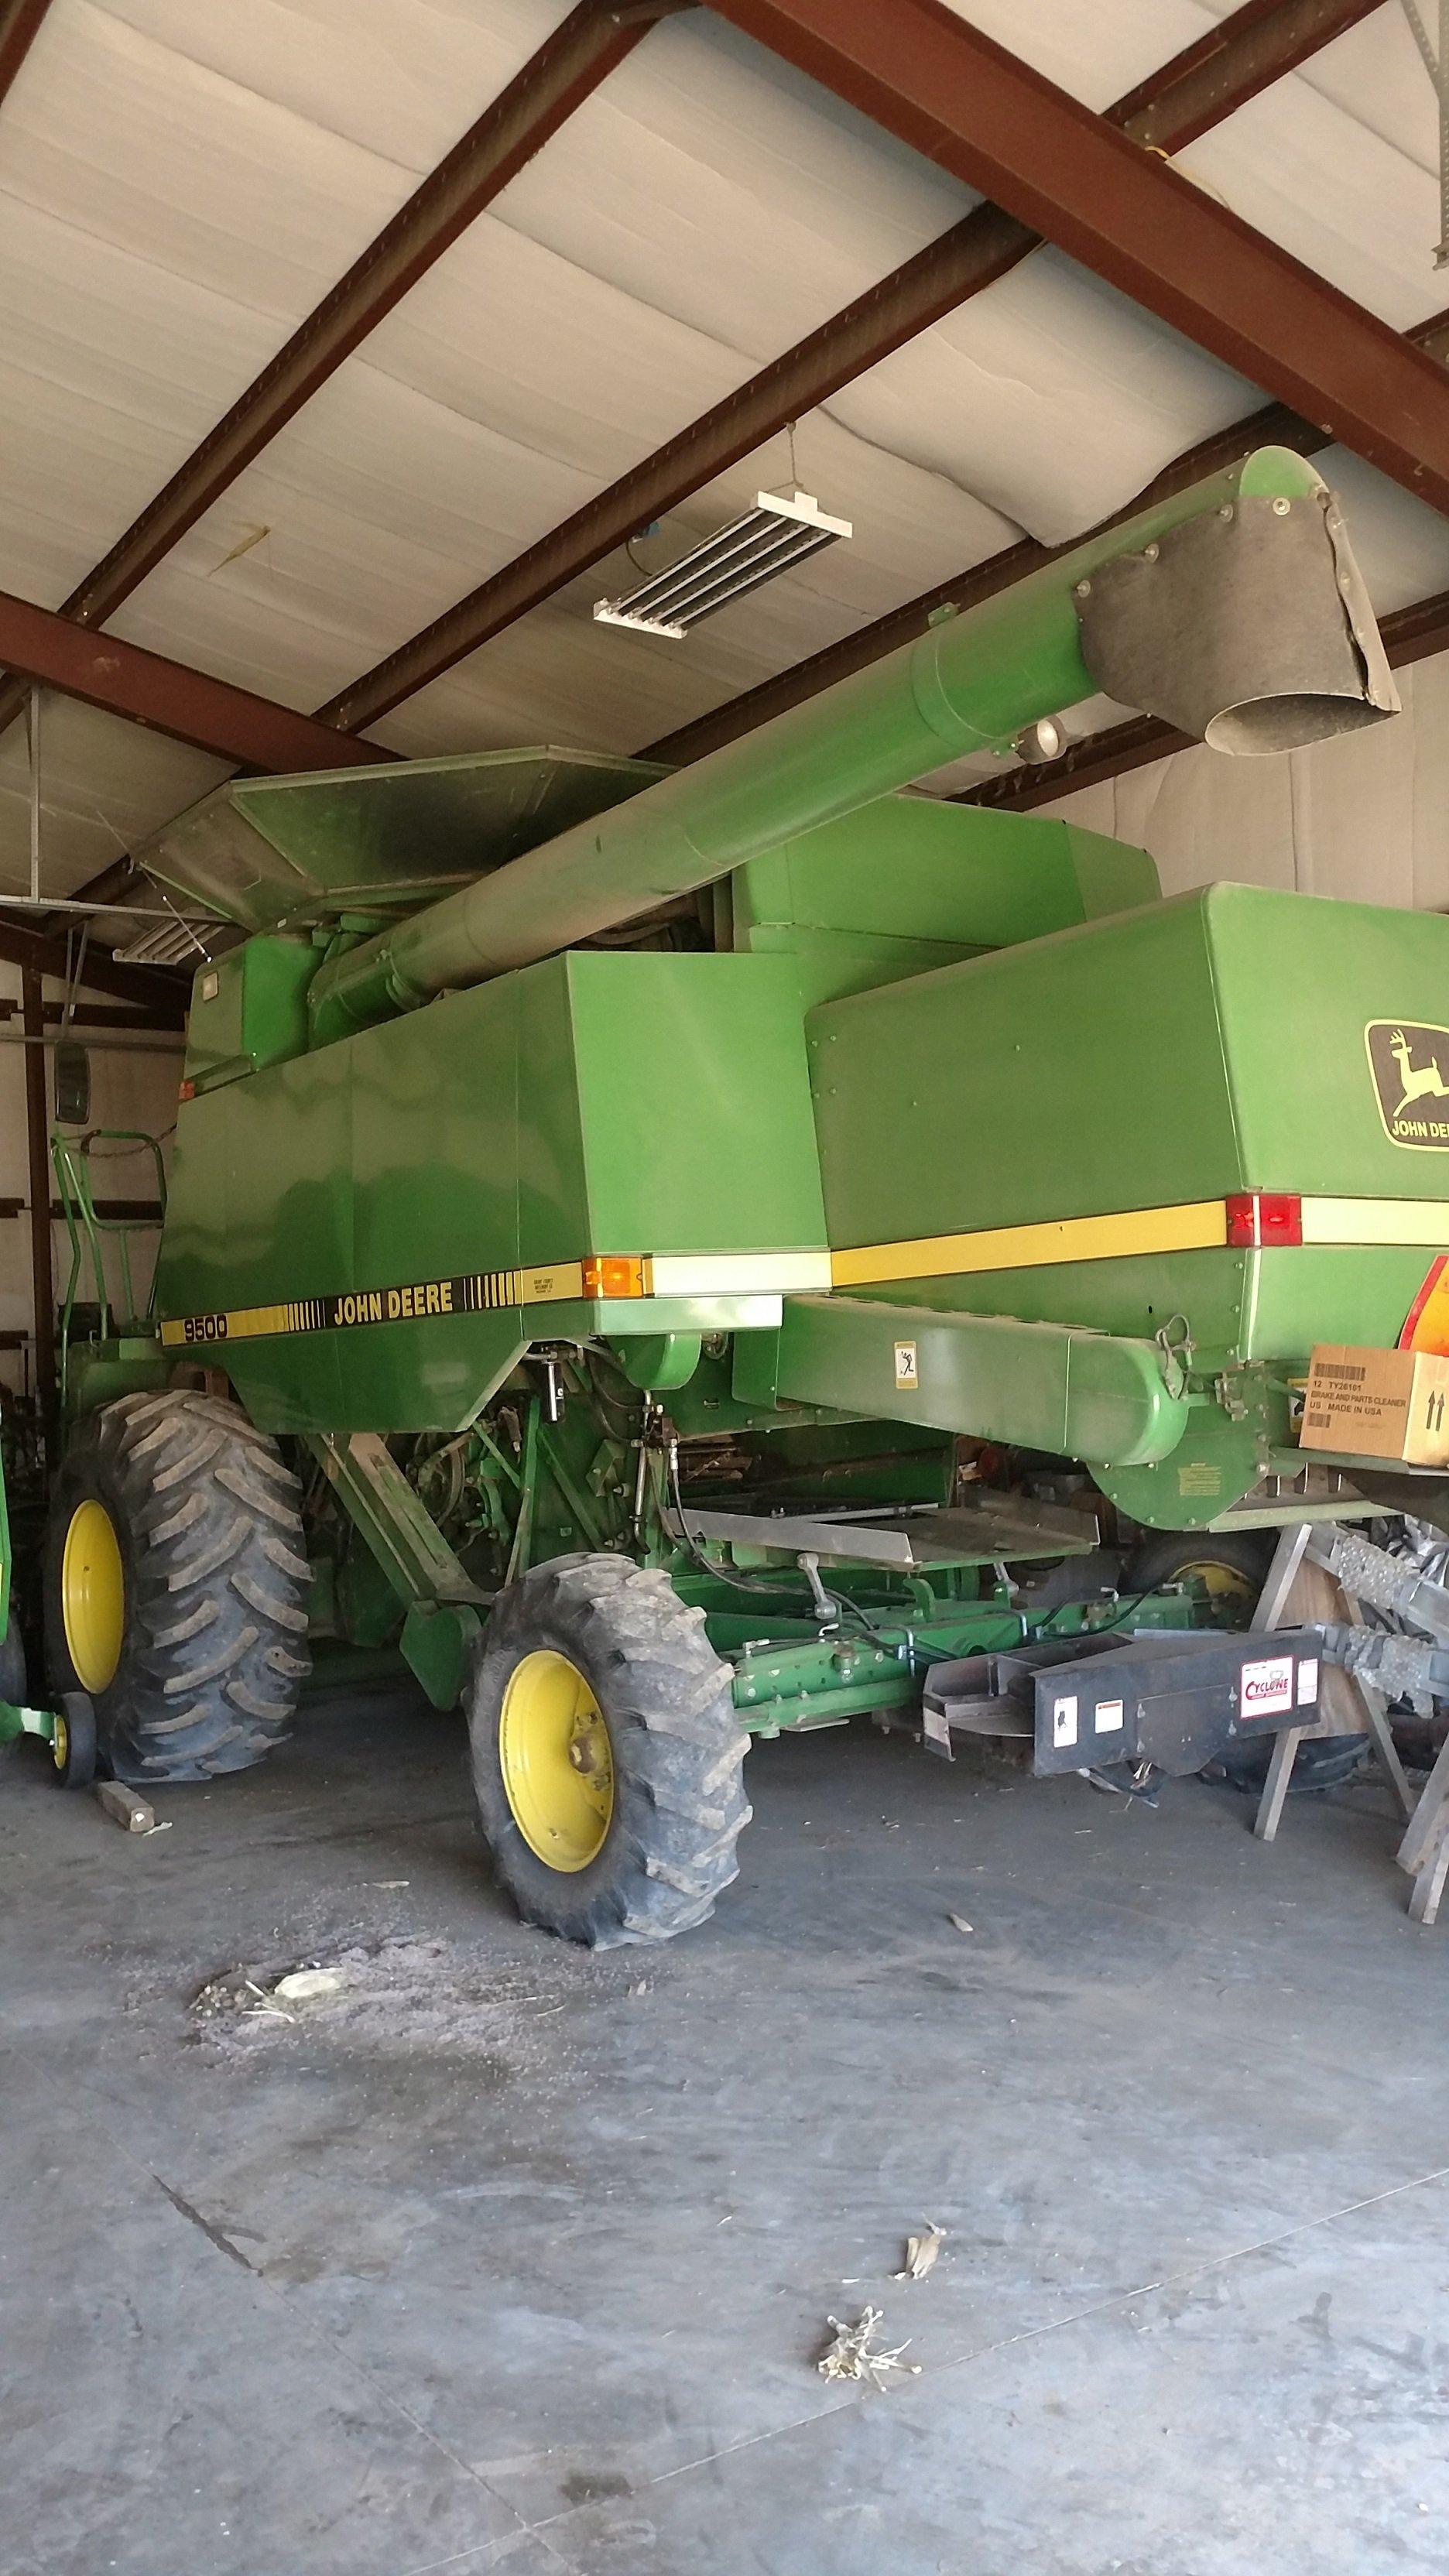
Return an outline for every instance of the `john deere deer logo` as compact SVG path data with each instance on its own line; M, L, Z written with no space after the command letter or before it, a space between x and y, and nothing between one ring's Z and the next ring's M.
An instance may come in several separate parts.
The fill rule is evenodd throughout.
M1391 1141L1405 1147L1424 1149L1449 1149L1449 1038L1449 1028L1407 1022L1386 1021L1367 1024L1365 1036L1381 1120Z
M1402 1093L1395 1116L1401 1116L1403 1111L1414 1102L1425 1097L1449 1100L1449 1088L1442 1079L1437 1059L1432 1054L1426 1067L1413 1066L1410 1047L1403 1030L1396 1030L1390 1038L1390 1050L1398 1063L1402 1085Z

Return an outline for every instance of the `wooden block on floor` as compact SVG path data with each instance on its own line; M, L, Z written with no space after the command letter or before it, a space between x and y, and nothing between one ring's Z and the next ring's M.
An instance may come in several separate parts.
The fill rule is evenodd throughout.
M154 1810L149 1802L128 1786L112 1780L97 1780L94 1784L94 1795L106 1814L124 1830L133 1833L147 1833L154 1828L156 1821Z

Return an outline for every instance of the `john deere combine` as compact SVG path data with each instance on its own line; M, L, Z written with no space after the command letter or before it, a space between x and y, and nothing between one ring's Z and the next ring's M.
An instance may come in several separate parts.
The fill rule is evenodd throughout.
M1449 1162L1392 1138L1366 1061L1365 1026L1433 1023L1449 979L1449 922L1229 884L1164 902L1146 854L1069 825L902 794L910 782L1104 690L1233 752L1278 751L1391 713L1395 694L1331 496L1302 459L1265 449L684 772L537 749L228 786L146 854L157 878L249 935L197 977L155 1325L132 1321L69 1354L70 1444L57 1485L47 1585L54 1683L93 1699L104 1755L133 1779L194 1778L250 1764L287 1729L315 1634L399 1648L437 1705L467 1704L482 1822L499 1874L528 1918L587 1942L661 1938L700 1920L734 1873L747 1739L873 1713L949 1742L953 1724L1029 1733L1039 1771L1148 1759L1182 1770L1282 1708L1281 1688L1241 1686L1252 1641L1223 1638L1224 1588L1248 1582L1240 1532L1370 1506L1369 1487L1298 1446L1299 1387L1316 1341L1392 1343L1448 1221ZM1308 1647L1285 1687L1301 1707L1313 1690Z

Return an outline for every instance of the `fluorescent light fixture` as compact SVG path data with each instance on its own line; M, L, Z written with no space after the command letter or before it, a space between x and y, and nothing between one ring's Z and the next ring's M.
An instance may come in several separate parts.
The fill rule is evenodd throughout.
M181 965L207 959L212 954L200 932L222 926L213 920L194 923L168 906L171 917L114 946L112 953L117 962L141 964ZM112 908L123 915L129 908L121 904ZM148 913L147 920L154 922L157 916Z
M595 602L595 621L681 640L691 627L838 540L853 536L852 523L822 513L815 496L796 490L787 495L758 493L755 508L698 544L669 568L622 597Z

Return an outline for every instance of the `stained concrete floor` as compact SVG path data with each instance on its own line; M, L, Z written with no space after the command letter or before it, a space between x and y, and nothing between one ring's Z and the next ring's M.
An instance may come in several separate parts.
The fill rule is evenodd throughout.
M588 1961L521 1928L481 1873L457 1729L411 1700L375 1694L311 1704L295 1742L261 1772L163 1798L169 1833L125 1839L89 1799L59 1794L30 1746L0 1755L0 2572L8 2576L417 2576L505 2567L518 2576L1385 2576L1449 2564L1449 1938L1407 1924L1385 1799L1373 1783L1293 1806L1276 1849L1255 1846L1244 1801L1193 1782L1148 1813L1064 1784L983 1782L867 1730L757 1749L742 1878L708 1928L667 1950ZM287 2024L215 2041L187 2010L199 1981L237 1960L269 1965L407 1939L440 1999L420 2025ZM880 2396L826 2383L813 2367L826 2321L871 2300L922 2373ZM906 2232L934 2220L950 2232L928 2281L893 2282Z

